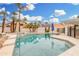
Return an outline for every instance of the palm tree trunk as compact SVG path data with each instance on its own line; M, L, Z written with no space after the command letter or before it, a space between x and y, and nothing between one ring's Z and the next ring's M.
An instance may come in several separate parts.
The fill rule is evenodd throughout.
M20 9L19 11L19 33L20 31Z
M2 34L4 32L5 26L5 17L6 17L4 13L4 17L3 15L4 19L3 17L2 28Z
M11 21L10 30L12 33L12 23Z
M15 27L14 23L14 19L13 18L12 25L12 32L15 32L14 25Z
M15 24L14 22L14 31L16 31L16 27L17 23Z
M11 32L15 32L15 27L13 26L15 26L14 22L14 18L11 23Z

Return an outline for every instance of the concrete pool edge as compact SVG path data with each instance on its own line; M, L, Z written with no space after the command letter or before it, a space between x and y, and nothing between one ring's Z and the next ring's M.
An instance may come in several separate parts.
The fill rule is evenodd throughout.
M57 38L63 40L71 42L73 45L74 43L74 46L64 52L57 56L79 56L79 45L78 47L79 43L79 40L78 39L67 36L63 35L51 35L51 37Z
M53 39L64 41L71 44L73 46L74 46L76 45L70 42L70 41L58 38L54 37L50 37L53 38L55 38Z

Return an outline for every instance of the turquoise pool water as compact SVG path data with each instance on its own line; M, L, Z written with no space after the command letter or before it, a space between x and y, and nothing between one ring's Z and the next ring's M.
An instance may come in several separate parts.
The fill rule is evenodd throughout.
M60 40L53 38L50 37L50 34L40 34L38 35L34 34L30 34L28 35L17 37L16 42L16 43L13 54L15 56L19 56L17 55L24 56L56 56L62 53L73 46L73 45L65 41Z

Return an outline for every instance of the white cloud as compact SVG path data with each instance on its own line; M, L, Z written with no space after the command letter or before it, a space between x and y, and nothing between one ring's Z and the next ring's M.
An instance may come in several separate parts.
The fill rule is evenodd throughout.
M5 12L5 8L1 8L0 11L1 13L2 11ZM5 13L10 14L10 12L8 11ZM3 14L0 14L0 16L3 16Z
M43 17L41 16L36 16L37 20L38 21L42 21Z
M54 17L55 16L51 15L50 18Z
M2 9L0 9L0 12L2 12Z
M79 5L79 3L72 3L72 5L76 5L75 6Z
M26 3L29 4L39 4L37 3Z
M34 4L39 4L37 3L31 3Z
M2 11L5 11L5 8L2 8Z
M31 16L27 15L23 17L27 18L27 21L30 17Z
M49 23L49 20L43 20L44 23L47 22Z
M66 14L67 13L63 10L55 10L54 12L55 16L62 16Z
M54 18L49 20L52 24L52 22L55 23L59 23L59 19L58 18Z
M10 14L9 10L8 12L7 10L7 14Z
M0 11L0 12L5 11L5 8L1 8Z
M23 20L24 19L24 15L20 13L20 20ZM16 17L14 18L19 19L19 12L15 12L18 14L13 16Z
M34 4L28 4L26 7L26 11L27 9L30 10L34 10L35 8Z
M11 3L5 3L8 4L13 4Z
M70 19L74 19L78 17L78 15L74 15L70 17Z
M29 20L33 22L34 21L36 21L36 17L34 16L30 17Z
M23 16L27 18L27 20L32 22L37 21L42 21L43 17L41 16L33 16L25 15L27 16Z

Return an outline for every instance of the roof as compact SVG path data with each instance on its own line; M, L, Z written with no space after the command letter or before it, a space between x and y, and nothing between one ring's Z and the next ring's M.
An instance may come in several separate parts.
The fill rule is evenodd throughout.
M62 24L54 24L54 27L57 28L63 28L66 27Z
M76 19L72 19L62 22L65 24L73 24L74 26L74 24L78 25L79 23L79 18L74 18Z

